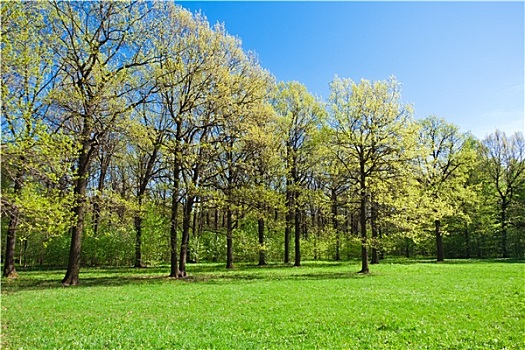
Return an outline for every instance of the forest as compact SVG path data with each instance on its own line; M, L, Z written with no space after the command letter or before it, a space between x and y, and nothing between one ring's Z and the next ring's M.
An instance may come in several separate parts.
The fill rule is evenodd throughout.
M336 76L330 83L330 96L325 101L311 94L301 82L280 82L258 62L256 53L244 51L240 38L229 35L223 24L210 25L204 15L187 11L171 2L14 2L1 2L2 99L1 108L1 212L3 277L16 277L23 267L48 266L64 269L63 286L77 285L81 279L81 268L99 266L143 267L166 266L171 278L186 277L188 264L199 262L221 262L227 270L244 261L263 266L273 261L300 267L303 261L360 259L361 274L367 274L386 256L443 260L455 258L525 258L525 140L522 132L509 135L497 130L480 140L439 116L414 118L414 106L402 100L401 83L391 76L382 81L354 80Z

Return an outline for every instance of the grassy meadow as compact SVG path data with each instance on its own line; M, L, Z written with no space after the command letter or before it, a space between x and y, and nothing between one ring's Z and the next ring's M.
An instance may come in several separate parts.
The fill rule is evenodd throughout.
M221 264L199 264L189 266L190 277L184 280L167 279L168 268L126 269L82 269L80 286L65 288L59 285L64 271L20 271L20 278L13 280L2 280L2 349L525 349L525 263L513 261L450 261L440 264L431 262L387 261L371 266L371 275L358 275L358 262L330 263L307 262L300 268L272 264L264 268L248 265L237 265L236 270L226 271Z

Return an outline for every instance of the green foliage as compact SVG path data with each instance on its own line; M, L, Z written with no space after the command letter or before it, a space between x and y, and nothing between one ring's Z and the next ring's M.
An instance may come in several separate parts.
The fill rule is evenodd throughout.
M131 265L137 234L141 230L142 259L147 266L170 261L170 228L173 223L182 250L180 234L189 235L189 259L193 261L223 261L228 238L236 261L254 262L262 248L268 261L280 261L284 255L284 233L296 228L304 259L349 259L360 255L360 245L394 255L427 256L432 254L432 224L440 219L447 257L525 256L525 171L523 134L507 136L498 131L481 142L434 115L414 123L411 104L402 103L400 83L394 78L376 82L334 78L327 104L310 94L301 82L276 82L251 53L243 51L241 40L229 34L223 24L210 25L204 15L191 13L171 2L144 3L140 2L2 2L2 115L2 237L9 228L16 238L16 261L23 265L66 265L68 233L84 239L84 247L79 249L84 265ZM217 211L223 220L230 213L234 222L215 225L203 222L205 216ZM256 220L265 220L264 245L260 247ZM135 219L142 219L139 231Z

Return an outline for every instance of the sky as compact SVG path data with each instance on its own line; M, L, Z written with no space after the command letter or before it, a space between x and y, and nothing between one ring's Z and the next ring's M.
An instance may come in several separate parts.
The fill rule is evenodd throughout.
M504 2L304 2L213 2L178 1L180 5L193 12L201 10L211 24L224 23L228 33L241 38L244 50L255 51L262 66L270 71L278 81L300 81L312 93L327 101L329 94L329 84L335 76L355 80L385 80L394 75L402 85L402 102L414 104L416 118L423 118L433 114L459 126L462 132L469 131L481 139L498 128L508 134L518 131L525 132L524 89L524 14L524 1Z

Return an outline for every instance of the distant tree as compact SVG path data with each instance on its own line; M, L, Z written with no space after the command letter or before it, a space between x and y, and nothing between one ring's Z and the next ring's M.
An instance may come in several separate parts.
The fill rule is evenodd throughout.
M292 223L294 223L295 258L294 265L299 267L301 263L300 241L301 235L301 207L299 200L301 189L304 189L308 171L314 164L313 154L315 150L314 135L317 131L324 113L321 103L312 95L308 92L305 86L297 82L279 83L273 102L274 109L280 117L279 127L281 136L284 142L286 173L286 219L284 255L284 262L289 263L289 242Z
M280 210L283 203L281 194L276 190L282 174L281 159L279 155L280 140L277 131L277 120L272 108L267 108L267 115L263 118L257 119L245 139L246 150L252 155L247 158L247 169L250 170L248 182L243 189L245 195L243 199L250 211L256 215L257 221L258 243L258 265L263 266L267 264L266 259L266 224L276 211Z
M227 54L223 46L226 41L230 40L221 26L211 28L203 15L195 15L171 3L165 3L165 19L154 41L160 58L154 74L160 103L171 123L165 144L166 148L165 166L170 169L172 185L171 192L171 226L170 231L171 277L186 277L186 265L189 249L189 237L194 207L199 195L201 178L208 162L208 140L216 118L217 101L212 97L220 83L217 77L222 58ZM182 227L180 241L177 235L180 221ZM182 205L182 221L179 212Z
M453 215L460 201L460 196L465 193L461 191L466 180L467 172L473 161L472 149L465 146L468 139L466 134L460 133L458 127L434 116L430 116L420 122L419 145L421 155L418 159L418 178L422 186L424 195L428 197L427 207L429 211L429 215L433 218L436 243L437 261L444 261L442 221L445 216Z
M75 148L61 133L53 133L46 121L46 117L50 114L48 102L56 77L56 70L53 64L53 53L51 47L54 37L45 22L45 10L47 5L27 2L1 3L2 23L1 47L2 47L1 83L2 95L1 113L2 135L2 177L9 179L2 185L2 212L8 219L5 250L4 277L13 277L17 275L14 262L15 247L18 228L22 225L27 233L37 230L47 232L62 228L64 222L68 222L68 215L61 215L68 197L63 187L67 181L70 163L67 157Z
M372 83L366 80L356 83L349 79L343 79L336 77L330 85L331 92L330 99L330 117L329 122L333 132L333 145L339 163L345 168L349 175L349 180L357 182L359 193L359 204L361 251L361 258L362 266L360 273L369 273L367 242L368 238L367 229L367 223L371 191L374 183L378 184L392 176L396 169L408 161L413 145L412 141L414 130L411 118L411 106L400 103L400 85L393 77L387 81L379 81Z
M254 158L260 155L257 149L253 147L253 141L259 125L265 122L272 115L267 101L274 79L261 67L254 56L243 52L237 39L228 36L229 42L225 41L224 61L217 71L219 82L215 97L218 118L218 122L213 129L211 142L214 146L213 165L215 169L215 177L212 185L220 195L220 199L225 213L226 223L226 268L233 268L233 231L238 219L235 215L243 204L245 194L243 190L250 179L249 174L253 174L255 165Z
M517 132L508 138L503 131L496 130L494 133L486 137L482 142L481 153L482 151L484 168L488 175L493 187L497 193L499 210L499 219L501 239L501 246L503 257L508 257L509 253L507 245L507 240L509 219L508 214L509 207L515 200L517 194L522 192L523 187L525 184L525 141L522 132Z

